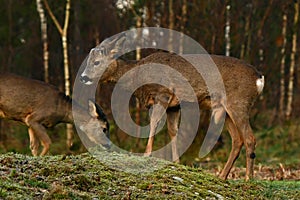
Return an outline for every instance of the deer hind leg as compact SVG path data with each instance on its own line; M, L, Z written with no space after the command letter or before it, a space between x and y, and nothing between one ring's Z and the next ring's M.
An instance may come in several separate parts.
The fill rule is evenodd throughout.
M29 128L28 130L30 141L30 148L33 156L37 156L38 154L39 145L39 141L34 132L32 128Z
M256 140L252 130L248 119L245 119L243 123L242 130L241 130L243 135L245 147L246 149L246 175L245 179L248 180L253 178L254 170L255 149L256 141Z
M150 132L147 145L146 148L145 153L144 155L148 156L151 154L153 146L154 138L154 136L156 132L159 122L162 118L166 111L166 109L159 103L152 105L152 110L153 108L150 118Z
M240 138L245 146L246 150L246 175L245 179L248 180L253 178L254 167L255 149L256 141L252 130L249 122L248 113L247 109L243 110L240 110L240 111L237 116L236 112L234 116L233 113L227 112L236 128L240 136Z
M226 180L229 173L235 161L238 157L241 149L243 145L243 140L240 134L238 129L233 120L230 116L227 116L226 121L227 128L231 137L232 142L232 146L230 154L226 163L224 167L219 176L221 179Z
M179 108L175 110L167 110L167 122L168 132L171 139L172 151L172 160L175 162L179 163L179 155L177 147L177 142L178 126L180 115L180 110Z

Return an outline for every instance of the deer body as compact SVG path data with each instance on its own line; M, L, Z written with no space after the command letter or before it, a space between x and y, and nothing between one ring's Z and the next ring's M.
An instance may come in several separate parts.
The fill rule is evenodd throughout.
M70 97L66 96L52 85L36 80L26 78L11 74L6 73L4 74L0 74L0 117L22 122L28 126L28 131L30 139L30 147L33 155L38 155L39 141L42 143L43 149L40 155L44 155L48 152L51 142L51 140L47 134L46 129L54 126L60 123L73 123L72 105L72 101ZM83 122L83 127L89 130L92 135L96 132L100 134L108 131L108 123L104 114L97 106L90 101L90 113L76 103L73 109L76 115L80 116ZM92 129L95 124L100 124L103 130Z
M156 63L162 64L170 67L181 73L188 81L194 90L201 109L211 109L215 119L217 122L219 114L226 113L226 125L232 139L232 148L227 162L220 175L220 178L226 179L243 145L245 145L246 149L247 164L246 171L246 179L252 178L253 172L255 153L255 138L251 129L249 121L249 112L256 98L262 90L264 83L264 78L255 68L241 60L235 58L212 55L211 56L219 71L223 80L226 93L226 103L221 98L219 102L211 102L211 97L204 80L192 65L184 59L184 57L194 59L199 62L203 62L208 55L183 55L183 58L177 55L168 53L154 53L139 61L133 62L116 61L111 63L101 77L100 82L111 81L115 82L126 72L135 67L147 64ZM168 132L172 140L172 152L173 160L177 160L179 156L176 150L176 135L178 131L178 124L180 117L180 101L189 101L189 98L179 100L171 89L177 90L178 84L174 79L172 89L161 86L157 84L148 84L137 89L135 94L146 107L150 107L154 105L159 104L166 109ZM150 133L145 153L147 155L151 155L155 132L162 115L165 110L154 108L150 118ZM89 69L93 67L96 68L95 61L101 59L101 55L96 55L91 51L88 61L87 66L81 77L83 83L90 83L97 74L90 73ZM98 70L101 70L101 66L99 66ZM186 91L178 91L183 93Z

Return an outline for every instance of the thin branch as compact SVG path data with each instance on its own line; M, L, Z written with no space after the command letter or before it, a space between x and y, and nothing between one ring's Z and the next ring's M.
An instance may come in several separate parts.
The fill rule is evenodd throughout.
M47 0L43 0L43 4L44 2L45 7L53 21L58 30L61 35L63 35L63 30L61 26L55 16L50 8L48 3Z
M70 7L70 0L67 0L66 5L66 9L65 13L66 13L64 25L63 32L65 35L67 33L68 23L69 25L69 21L70 11L69 13Z
M269 5L266 10L260 24L258 32L258 38L261 39L262 35L262 30L264 26L266 20L270 13L272 5L274 1L275 0L271 0L268 4Z

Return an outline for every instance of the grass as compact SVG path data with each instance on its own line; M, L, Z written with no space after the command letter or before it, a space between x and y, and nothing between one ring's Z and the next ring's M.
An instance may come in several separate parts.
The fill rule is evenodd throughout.
M103 151L99 151L96 155L101 156L101 162L87 153L74 156L56 156L34 157L12 153L0 155L0 198L7 199L226 199L296 199L300 198L300 183L295 181L256 181L244 182L243 180L233 181L223 181L207 173L199 168L194 168L149 157L140 157L132 155L115 153ZM156 170L150 173L136 171L133 173L124 172L116 167L112 168L107 166L112 159L115 166L125 166L128 164L147 167L157 167Z
M265 186L268 189L261 192L263 193L261 194L270 199L299 199L300 195L300 181L261 181L260 184Z

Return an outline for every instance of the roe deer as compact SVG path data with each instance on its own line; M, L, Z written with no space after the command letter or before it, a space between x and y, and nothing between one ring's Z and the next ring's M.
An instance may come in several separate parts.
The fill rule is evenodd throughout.
M99 106L91 101L89 101L89 109L88 111L82 107L77 103L73 102L73 110L72 107L72 99L58 90L53 86L44 82L26 78L12 74L6 73L4 74L0 74L0 117L22 122L28 126L28 131L30 139L30 148L33 155L37 157L40 142L42 143L43 149L40 155L44 155L48 152L51 142L51 140L47 134L46 128L52 127L59 123L73 123L74 121L72 111L80 118L80 129L87 134L88 137L91 141L99 143L103 142L104 145L109 144L104 141L99 141L98 136L102 134L109 135L109 125L106 117Z
M201 109L211 109L215 119L217 121L218 116L222 114L226 116L225 121L232 140L232 148L228 159L224 167L219 176L222 179L227 179L229 173L235 161L238 157L241 149L244 143L246 150L246 180L253 178L253 173L255 153L254 153L256 142L249 121L249 112L255 100L262 91L264 84L264 76L252 66L241 60L235 58L215 55L190 55L196 62L204 62L206 57L211 57L218 69L222 78L226 92L226 101L221 100L213 105L211 102L211 97L206 84L197 71L186 59L189 55L179 56L175 54L165 53L160 52L152 54L139 61L134 61L128 62L120 60L113 61L112 55L104 55L96 49L92 49L88 57L86 67L84 71L81 75L81 81L86 84L92 84L95 79L101 74L100 83L107 81L115 82L128 71L135 67L150 63L159 63L170 67L181 73L188 81L194 90ZM148 155L152 152L152 148L155 132L162 115L159 110L155 112L153 105L161 105L166 109L167 119L168 132L172 140L176 139L176 135L178 131L178 124L180 116L180 101L185 101L177 98L173 91L179 86L175 80L173 90L157 84L150 84L141 87L136 90L135 94L139 99L147 107L153 106L153 111L150 118L150 133L145 154ZM172 142L172 151L173 160L178 159L176 148L176 142ZM169 78L166 73L166 78ZM104 71L107 65L106 71Z

